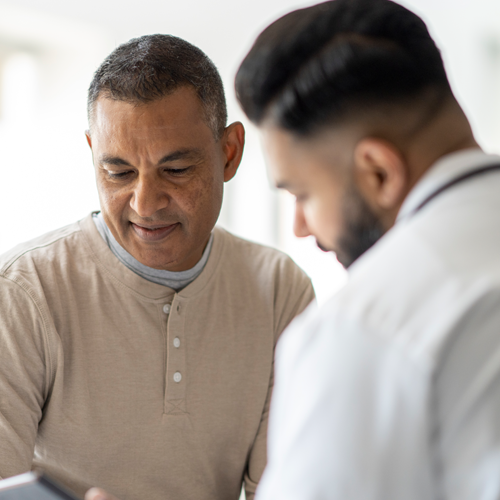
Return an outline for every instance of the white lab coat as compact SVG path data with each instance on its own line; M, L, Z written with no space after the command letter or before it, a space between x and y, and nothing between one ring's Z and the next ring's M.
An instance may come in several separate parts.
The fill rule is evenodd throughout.
M257 500L500 500L500 171L480 175L446 190L413 215L415 208L430 194L459 174L490 164L500 164L500 158L474 149L448 155L435 164L408 195L394 228L351 267L348 284L317 312L310 308L288 328L278 346L276 356L276 382L271 407L268 442L268 464L257 493Z

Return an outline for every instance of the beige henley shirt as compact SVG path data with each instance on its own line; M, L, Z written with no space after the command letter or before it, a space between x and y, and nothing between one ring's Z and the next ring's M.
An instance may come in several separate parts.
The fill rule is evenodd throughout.
M39 466L80 496L91 486L103 487L123 500L237 500L244 479L248 499L252 498L266 461L266 433L275 342L285 327L314 298L310 280L287 256L275 250L242 240L217 227L210 257L200 276L180 292L145 280L121 264L105 244L89 216L82 221L19 246L0 258L0 477L9 477Z

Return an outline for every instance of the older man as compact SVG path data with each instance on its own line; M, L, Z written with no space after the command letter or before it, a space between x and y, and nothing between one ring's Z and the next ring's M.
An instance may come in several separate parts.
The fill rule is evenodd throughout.
M93 156L102 211L74 224L19 246L0 259L0 476L5 478L39 466L79 495L96 484L123 498L236 500L244 480L248 499L252 497L266 461L266 426L272 381L273 347L284 327L314 298L310 281L288 257L274 250L244 241L215 226L221 206L224 182L234 177L243 151L244 131L240 122L227 126L223 86L214 65L199 49L173 36L155 35L135 39L117 48L97 70L89 91L89 129L87 137Z

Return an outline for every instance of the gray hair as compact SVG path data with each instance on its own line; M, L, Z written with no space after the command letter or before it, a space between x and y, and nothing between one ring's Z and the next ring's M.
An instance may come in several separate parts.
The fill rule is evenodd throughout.
M211 60L198 48L180 38L169 35L155 34L132 39L116 48L104 61L96 71L88 91L87 111L90 127L92 125L95 103L100 96L111 99L141 105L163 98L183 86L193 86L203 106L206 121L217 139L221 138L226 126L227 112L223 83L217 69Z

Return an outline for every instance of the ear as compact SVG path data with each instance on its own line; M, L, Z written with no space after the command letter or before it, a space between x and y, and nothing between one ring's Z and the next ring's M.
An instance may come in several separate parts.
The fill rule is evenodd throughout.
M234 177L240 164L243 152L245 139L245 131L243 125L239 122L235 122L227 127L222 138L223 144L223 149L226 159L224 170L224 182L227 182Z
M92 142L90 132L90 130L86 130L85 133L88 145L92 150Z
M390 143L381 139L373 138L363 138L356 146L354 152L354 170L357 187L364 196L369 205L379 213L398 211L403 200L407 193L409 176L405 160L397 148Z

